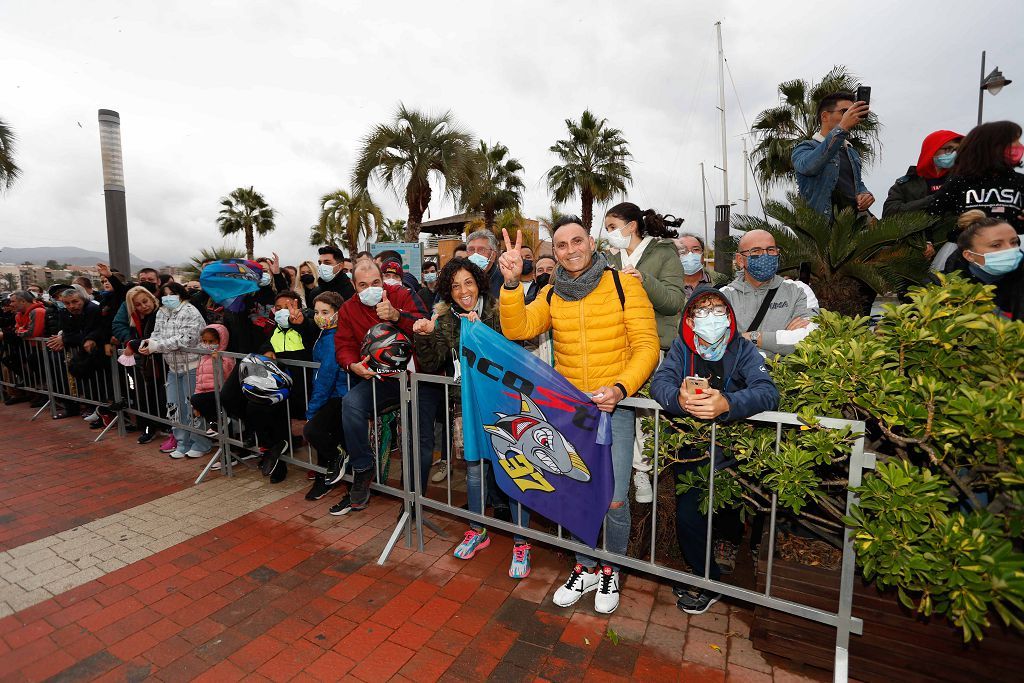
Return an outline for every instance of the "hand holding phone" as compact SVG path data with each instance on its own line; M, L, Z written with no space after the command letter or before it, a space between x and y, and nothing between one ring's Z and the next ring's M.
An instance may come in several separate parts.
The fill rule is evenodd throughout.
M684 378L683 389L684 393L691 395L698 395L704 393L708 390L709 386L707 378L696 376L688 376Z
M866 105L870 104L871 91L871 87L867 86L859 86L857 90L855 95L856 101L862 102Z

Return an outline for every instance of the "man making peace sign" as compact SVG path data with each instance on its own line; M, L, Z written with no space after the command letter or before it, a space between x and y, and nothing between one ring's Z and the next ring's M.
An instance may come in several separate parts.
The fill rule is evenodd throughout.
M615 482L612 502L605 519L605 538L607 550L625 554L631 526L627 495L632 467L635 415L632 409L617 406L620 401L639 390L658 364L660 346L652 306L640 282L610 269L603 254L595 252L595 243L577 216L566 216L556 221L552 238L557 267L549 285L541 290L534 301L527 305L520 279L523 270L522 235L518 233L514 246L504 230L506 252L497 260L505 283L500 292L500 316L502 332L511 340L524 340L552 329L556 370L580 390L590 395L598 408L612 415L612 457ZM595 610L610 614L619 603L619 571L613 564L599 567L596 559L579 553L575 567L563 586L557 589L553 599L558 606L571 606L586 592L596 589Z

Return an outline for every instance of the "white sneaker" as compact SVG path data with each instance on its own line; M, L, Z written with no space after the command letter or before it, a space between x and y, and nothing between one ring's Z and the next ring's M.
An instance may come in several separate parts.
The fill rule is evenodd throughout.
M599 575L599 583L597 593L595 597L595 611L599 613L609 614L615 611L619 604L619 571L613 569L609 566L603 566Z
M193 449L188 451L185 455L187 458L191 458L195 459L197 458L201 458L207 455L209 451L204 451Z
M441 460L435 472L431 475L430 480L435 483L443 482L447 478L448 470L447 461Z
M636 469L633 474L633 480L635 488L635 499L637 503L651 503L653 500L653 491L651 481L647 473Z
M170 451L169 456L173 459L181 459L186 458L187 455L185 451L175 450L171 452Z
M90 414L83 416L83 420L89 423L93 423L100 419L100 416L97 409Z
M574 604L587 592L597 589L600 578L598 574L584 567L580 564L576 564L565 584L557 589L553 597L554 604L561 607L567 607Z

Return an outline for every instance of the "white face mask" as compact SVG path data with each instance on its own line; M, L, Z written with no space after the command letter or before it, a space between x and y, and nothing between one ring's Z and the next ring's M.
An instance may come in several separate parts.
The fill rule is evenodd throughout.
M631 237L623 235L620 230L609 230L606 234L609 245L614 248L619 249L624 249L628 247L631 241Z
M330 282L336 275L333 265L323 264L318 264L318 273L320 278L325 282Z
M387 285L397 286L402 284L400 280L388 278L383 281Z
M286 329L290 326L290 311L287 309L280 309L274 313L275 321L279 327Z
M360 301L367 306L375 306L382 301L384 291L382 287L371 286L359 292Z

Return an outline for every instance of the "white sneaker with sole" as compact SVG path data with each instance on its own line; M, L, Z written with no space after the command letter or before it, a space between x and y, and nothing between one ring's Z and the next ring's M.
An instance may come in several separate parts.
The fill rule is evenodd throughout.
M599 583L595 600L595 611L599 613L610 614L616 610L619 604L619 571L609 566L603 566L599 575Z
M193 449L188 451L185 455L188 458L196 459L197 458L201 458L208 455L209 451L204 451Z
M553 597L554 604L561 607L567 607L574 604L587 592L597 589L600 578L598 574L592 570L584 567L580 564L576 564L564 585L558 588Z
M448 466L447 461L441 459L435 472L431 475L430 480L435 483L443 482L447 478L448 470Z
M636 470L633 474L633 480L635 488L635 499L637 503L651 503L653 500L653 491L651 481L647 472Z
M183 451L175 450L171 452L170 451L169 456L173 459L181 459L186 458L187 454Z

